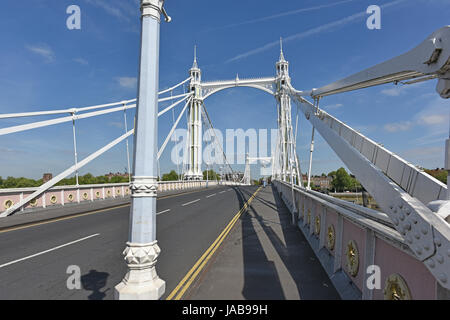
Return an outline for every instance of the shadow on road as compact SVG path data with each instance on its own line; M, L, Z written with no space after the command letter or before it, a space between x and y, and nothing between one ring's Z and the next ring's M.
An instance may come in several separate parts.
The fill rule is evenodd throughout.
M105 287L109 274L105 272L99 272L95 270L90 270L89 274L86 274L81 277L81 281L83 288L88 291L93 291L88 297L89 300L102 300L106 297L106 293L109 289L109 288L102 292L101 289Z

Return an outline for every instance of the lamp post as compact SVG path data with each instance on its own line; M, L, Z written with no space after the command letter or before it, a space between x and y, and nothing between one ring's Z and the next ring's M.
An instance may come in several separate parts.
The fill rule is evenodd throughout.
M160 252L156 239L156 212L157 178L157 129L159 66L160 19L163 13L166 17L166 21L170 20L163 8L164 0L141 0L141 42L138 97L136 116L136 124L134 142L135 147L133 173L130 186L132 197L129 232L129 240L123 253L128 267L128 271L123 280L115 288L115 298L121 300L157 300L165 293L165 282L158 277L155 266Z

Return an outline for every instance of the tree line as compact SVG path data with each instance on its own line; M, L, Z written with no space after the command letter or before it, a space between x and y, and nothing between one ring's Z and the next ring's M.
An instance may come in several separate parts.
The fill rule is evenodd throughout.
M26 188L39 187L44 183L42 178L37 180L22 177L18 178L12 177L11 176L4 179L0 176L0 189L19 188ZM109 177L105 175L101 176L94 176L89 173L81 176L80 175L78 180L80 185L97 184L120 183L128 183L130 178L122 176L117 176ZM57 183L56 186L76 185L76 180L75 176L70 178L66 178Z

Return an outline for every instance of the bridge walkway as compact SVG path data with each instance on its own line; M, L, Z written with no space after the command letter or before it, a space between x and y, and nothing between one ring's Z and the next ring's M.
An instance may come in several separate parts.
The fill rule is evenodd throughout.
M337 292L317 258L300 230L291 224L291 216L287 208L274 189L269 186L261 189L249 207L247 213L243 214L221 246L213 256L204 270L186 292L182 299L201 300L297 300L340 299ZM241 189L237 191L242 202L251 196L250 190Z

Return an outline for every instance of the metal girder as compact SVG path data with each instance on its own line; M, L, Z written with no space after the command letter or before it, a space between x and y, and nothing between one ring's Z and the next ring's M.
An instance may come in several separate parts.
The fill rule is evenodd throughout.
M439 78L437 89L442 98L450 98L450 26L446 26L436 31L417 47L406 53L390 60L318 89L314 89L307 92L296 92L304 96L309 95L314 98L318 98L339 93L360 89L392 82L396 82L413 79L418 79L412 82L424 81L434 78Z
M223 81L205 82L201 82L202 99L206 99L212 95L218 92L229 88L238 87L248 87L258 89L268 93L275 96L276 90L276 78L265 78L243 79L239 79L238 77L234 80Z
M426 205L417 198L409 194L388 177L384 172L373 163L373 159L368 159L363 149L358 149L354 146L356 131L321 110L317 110L314 105L295 94L293 97L306 117L340 158L375 199L380 206L391 219L396 229L404 238L408 245L415 254L425 265L443 287L450 289L450 225L438 215L430 210ZM357 134L365 141L370 141L362 135ZM350 134L345 134L345 128Z

